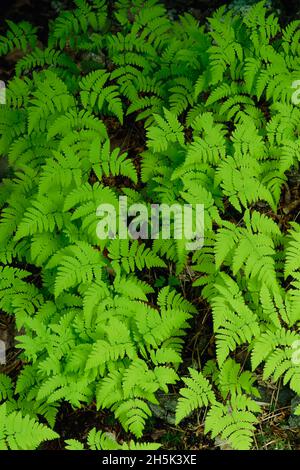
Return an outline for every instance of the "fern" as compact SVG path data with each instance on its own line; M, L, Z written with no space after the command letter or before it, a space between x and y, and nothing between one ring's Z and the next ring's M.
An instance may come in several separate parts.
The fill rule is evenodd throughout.
M84 107L90 109L95 107L100 112L107 107L107 110L118 118L121 123L123 122L123 114L122 103L118 93L118 88L116 85L104 86L109 78L109 74L102 70L98 70L91 73L80 81L79 85L82 91L80 93L82 103Z
M4 56L15 49L20 49L26 51L30 46L31 48L35 47L37 40L37 29L25 20L15 25L12 21L6 20L9 29L6 36L0 36L0 55Z
M205 431L207 432L211 431L212 438L220 435L223 440L229 442L233 449L240 450L246 450L251 447L252 437L254 430L254 425L257 421L256 417L248 408L246 404L243 404L241 397L237 397L236 400L233 400L226 405L218 403L211 408L206 419Z
M129 240L118 240L114 241L113 239L110 244L108 249L109 251L109 255L112 260L112 266L118 271L121 265L124 270L128 273L135 270L135 266L139 271L146 267L148 268L155 267L164 267L165 265L164 261L160 259L157 255L150 250L150 248L146 248L144 244L139 244L137 239L130 243Z
M148 145L156 151L162 151L167 149L169 142L178 142L182 145L184 145L184 141L183 128L176 118L171 112L164 108L165 119L158 115L154 116L158 125L150 127L147 133L148 141L149 139Z
M3 404L0 407L0 431L1 429L0 448L3 450L11 449L12 450L35 450L42 442L59 437L58 434L45 426L26 416L23 417L20 412L15 412L7 413L6 406L7 405Z
M124 442L125 443L120 444L115 440L114 436L108 433L104 433L100 431L96 431L96 428L89 431L87 439L88 446L90 450L154 450L158 449L161 445L154 443L137 443L132 440L128 443ZM74 439L69 439L65 441L67 445L66 448L68 450L84 450L84 445L80 442Z
M192 411L198 408L205 407L212 403L216 402L215 396L208 381L202 374L198 372L193 369L189 369L190 374L192 378L185 378L184 381L187 387L181 389L180 393L183 397L180 397L177 405L176 414L176 422L178 423L184 418L189 415Z
M299 20L282 27L276 15L262 1L246 9L223 6L201 25L190 13L173 19L158 0L120 0L116 2L76 0L74 7L62 12L49 25L49 40L42 46L37 40L37 29L26 22L7 22L6 31L0 38L0 55L5 56L19 49L23 53L6 85L6 104L0 104L0 154L6 168L0 186L0 310L15 319L21 368L14 383L6 373L0 376L1 447L21 449L38 448L43 441L58 437L52 430L62 401L75 408L95 407L111 411L126 431L140 440L159 398L182 379L176 415L177 425L199 408L206 433L234 449L250 449L261 410L257 401L256 377L267 382L280 380L299 396L299 365L295 359L295 345L299 341L300 301L299 224L292 208L285 206L299 170L299 108L293 102L293 83L299 79ZM119 218L119 198L126 195L131 204L189 204L194 209L196 204L204 204L203 246L193 251L187 248L185 237L164 240L161 231L153 242L134 238L123 239L117 227L103 240L97 235L101 204L110 204ZM209 353L213 358L203 364L190 363L183 351L195 314L211 336ZM85 444L71 438L66 447L77 449L155 449L157 444L120 443L103 432L92 429ZM185 376L185 365L189 366L190 377Z
M202 373L190 368L190 373L191 377L184 380L186 387L180 390L180 394L183 396L179 398L176 411L176 421L179 422L197 408L209 407L205 423L205 433L211 432L213 438L218 436L230 445L234 449L245 450L250 448L255 429L254 424L258 422L254 413L261 411L259 406L249 395L259 397L259 392L253 385L255 379L248 370L241 372L240 367L234 360L228 359L218 371L215 365L212 361L208 361L205 366ZM226 400L225 404L218 401L210 383L207 378L210 375L223 399Z

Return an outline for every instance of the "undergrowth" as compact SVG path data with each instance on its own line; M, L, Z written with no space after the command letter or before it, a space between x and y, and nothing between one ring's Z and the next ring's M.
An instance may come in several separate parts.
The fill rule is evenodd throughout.
M0 449L36 449L43 441L59 438L54 425L62 402L68 402L75 410L95 403L98 410L110 409L130 437L121 444L99 429L91 429L86 444L75 439L66 440L67 449L117 449L156 448L160 445L140 442L158 395L181 383L176 412L177 425L199 408L205 409L205 432L236 449L250 449L262 409L256 380L282 381L300 396L300 362L296 353L300 338L300 224L290 220L287 229L277 222L280 202L290 174L298 171L300 148L300 107L292 103L293 83L300 78L300 20L281 28L277 17L260 2L242 15L222 7L202 26L188 13L174 21L157 0L119 0L111 13L105 0L77 0L72 10L62 12L50 25L48 45L38 43L37 29L26 22L7 22L7 34L0 38L0 55L5 56L16 48L23 52L6 87L6 105L0 105L0 155L7 160L10 174L0 185L1 218L0 223L0 309L15 318L22 368L15 380L3 372L0 376ZM124 195L130 203L205 204L205 244L195 252L186 251L185 240L98 240L96 208L106 202L118 209L118 197ZM189 371L182 372L183 350L194 319L203 315L200 299L208 303L211 310L214 357L189 364ZM130 127L135 120L144 132L144 146L135 157L113 143L113 129ZM187 273L190 299L181 288L180 280ZM164 286L164 279L171 273L176 282ZM157 279L156 272L162 273L162 284Z

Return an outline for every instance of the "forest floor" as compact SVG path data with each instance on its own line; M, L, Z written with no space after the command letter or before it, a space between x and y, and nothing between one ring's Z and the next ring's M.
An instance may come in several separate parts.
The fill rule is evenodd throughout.
M203 412L195 413L192 418L186 419L178 426L174 425L175 407L178 395L179 384L169 395L161 395L160 406L152 406L153 416L148 422L144 437L145 441L161 443L164 449L181 450L190 450L226 448L226 445L218 440L212 441L204 435ZM300 421L291 415L291 401L293 397L290 391L279 383L273 385L261 382L260 389L265 412L262 417L255 436L254 448L265 450L275 449L300 450ZM44 445L48 450L64 449L64 440L74 438L84 441L89 430L93 427L112 433L120 441L130 439L111 413L104 411L97 411L94 405L75 410L68 404L63 404L58 415L56 429L61 438ZM68 8L73 2L66 0L17 0L13 2L7 0L1 2L0 25L0 34L5 30L3 19L9 19L16 21L26 20L39 27L39 36L42 43L46 40L48 33L48 21L57 16L60 10ZM210 358L213 340L211 336L211 317L208 306L202 303L199 307L204 314L193 323L185 349L185 360L181 368L183 375L191 364ZM219 0L180 0L165 0L166 6L174 17L188 11L202 21L225 1ZM300 183L298 179L291 178L283 195L279 223L284 227L289 220L294 220L299 216L300 194ZM114 133L115 144L130 152L133 158L139 154L144 144L144 137L137 123L129 129L119 129ZM294 0L287 2L276 0L272 3L279 10L282 23L295 19L300 10L299 0ZM6 80L13 75L14 66L19 57L13 54L0 62L0 78ZM17 351L12 347L9 353L6 369L12 377L16 376L21 366ZM11 341L13 345L14 326L10 318L0 313L0 330L6 328L7 334L12 336ZM178 281L174 277L173 282L180 282L182 289L185 289L185 280L183 275ZM160 282L160 273L157 273L157 282Z

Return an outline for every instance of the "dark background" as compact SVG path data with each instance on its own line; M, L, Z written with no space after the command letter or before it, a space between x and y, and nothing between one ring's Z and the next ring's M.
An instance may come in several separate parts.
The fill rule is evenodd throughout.
M3 27L3 20L10 19L17 21L25 20L30 21L42 29L46 27L49 19L54 18L62 10L71 7L73 4L71 0L1 0L0 5L0 12L1 30ZM192 9L196 11L197 16L204 17L208 15L221 5L231 3L230 1L216 0L162 0L168 8L173 10L179 14ZM288 21L292 19L300 18L300 0L271 0L274 7L280 10L282 18Z

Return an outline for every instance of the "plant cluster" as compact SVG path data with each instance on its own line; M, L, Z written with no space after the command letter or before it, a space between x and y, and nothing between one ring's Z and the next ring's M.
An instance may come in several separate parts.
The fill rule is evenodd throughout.
M300 224L293 221L287 231L277 223L280 199L290 173L298 170L300 150L300 108L292 104L293 82L300 78L300 21L294 21L282 29L276 16L259 3L241 15L222 7L202 26L188 13L176 20L170 18L164 6L155 0L118 0L112 13L105 0L76 0L74 9L62 12L49 26L49 41L44 47L38 43L37 29L25 21L18 24L7 21L8 33L0 39L0 53L3 57L16 48L24 52L6 89L6 105L0 105L0 155L8 160L10 174L0 184L0 310L14 316L19 335L16 339L23 365L15 383L5 374L0 374L0 449L36 449L43 441L59 437L54 430L56 415L63 400L77 408L96 403L97 409L110 409L126 430L139 440L158 395L183 380L176 412L177 424L198 408L206 408L205 431L239 449L250 449L261 411L256 383L258 373L266 380L281 380L300 396L300 361L293 361L294 345L300 338ZM119 195L126 195L131 203L205 204L205 247L193 253L187 253L185 240L98 240L96 233L98 204L111 203L118 210ZM216 357L189 369L189 378L181 374L182 352L192 319L202 314L199 304L190 301L178 287L157 286L151 273L172 270L179 277L188 270L195 275L189 289L211 306ZM145 148L136 159L114 145L111 128L130 126L134 119L145 129ZM156 448L156 444L120 444L93 428L88 437L89 448ZM84 448L80 441L68 440L67 448Z

